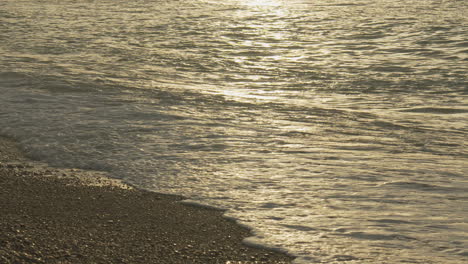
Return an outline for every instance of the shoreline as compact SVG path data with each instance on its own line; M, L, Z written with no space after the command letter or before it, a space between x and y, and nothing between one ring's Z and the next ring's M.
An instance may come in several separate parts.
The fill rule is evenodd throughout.
M183 197L156 193L134 188L118 181L101 176L98 172L89 172L72 169L61 169L34 166L18 149L15 142L7 138L0 137L0 226L0 263L180 263L281 264L291 263L294 258L285 254L267 249L248 246L242 243L243 239L252 235L249 230L223 217L223 211L180 203Z

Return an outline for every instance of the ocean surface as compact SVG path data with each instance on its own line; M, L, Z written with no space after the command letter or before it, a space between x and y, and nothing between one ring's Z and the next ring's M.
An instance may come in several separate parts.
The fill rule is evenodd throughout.
M226 215L254 229L255 237L247 239L246 243L280 249L299 257L295 263L349 263L390 264L394 263L455 264L468 263L468 45L468 2L464 0L165 0L1 0L0 5L0 135L16 138L29 156L54 166L100 170L141 188L189 197L188 202L228 209Z

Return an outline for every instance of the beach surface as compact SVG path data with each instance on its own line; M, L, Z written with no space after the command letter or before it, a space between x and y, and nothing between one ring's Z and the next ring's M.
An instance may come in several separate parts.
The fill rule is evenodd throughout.
M252 234L248 230L223 217L223 211L181 204L182 197L159 194L133 188L117 181L102 176L97 172L86 172L74 169L58 169L38 165L24 157L13 141L5 138L0 138L0 218L0 263L228 263L232 264L265 263L291 263L292 257L266 249L250 247L242 244L242 240Z

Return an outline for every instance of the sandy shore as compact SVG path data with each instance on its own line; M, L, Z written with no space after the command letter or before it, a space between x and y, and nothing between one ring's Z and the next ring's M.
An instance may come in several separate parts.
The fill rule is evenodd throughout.
M163 195L135 189L104 178L88 177L76 177L83 172L76 170L61 170L45 167L32 166L28 160L24 158L13 142L0 137L0 263L221 263L225 264L274 263L291 263L292 257L262 249L247 247L241 243L242 239L250 235L249 231L222 217L222 211L190 206L178 203L182 197Z

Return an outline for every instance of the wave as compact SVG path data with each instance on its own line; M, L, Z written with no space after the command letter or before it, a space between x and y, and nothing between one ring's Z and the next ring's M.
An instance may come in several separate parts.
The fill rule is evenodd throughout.
M420 113L429 114L459 114L468 113L468 109L454 108L449 108L431 107L421 107L417 108L413 108L400 110L400 112Z

